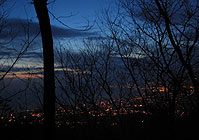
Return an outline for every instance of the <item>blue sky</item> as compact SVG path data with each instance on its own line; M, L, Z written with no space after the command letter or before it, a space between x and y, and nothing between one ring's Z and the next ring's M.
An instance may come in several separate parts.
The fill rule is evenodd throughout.
M0 63L6 63L5 72L15 59L17 55L15 49L20 51L23 46L24 48L23 43L25 43L27 38L22 25L27 25L26 22L27 19L32 21L29 26L30 26L30 41L36 35L39 29L38 20L34 8L33 4L31 4L31 0L6 0L7 3L4 8L8 10L9 14L7 22L13 27L5 33L5 36L2 32L0 35L0 40L10 38L8 37L12 34L8 31L12 31L13 35L17 34L17 37L7 46L1 49L0 57L5 56L4 59L0 59ZM48 9L57 17L64 16L62 17L74 14L74 16L67 18L60 18L60 20L72 28L78 29L82 29L81 27L87 24L88 19L92 25L97 16L101 14L102 10L112 5L114 5L117 0L55 0L55 2L48 5ZM11 80L8 78L15 78L11 85L3 92L8 94L2 94L8 96L14 92L23 89L24 84L18 78L24 79L28 78L37 79L43 77L41 68L43 67L42 57L42 48L40 36L35 40L30 46L27 51L23 56L17 63L14 68L7 76L6 80ZM54 47L69 47L70 50L75 50L76 45L77 48L82 46L82 39L88 35L97 35L95 31L97 27L87 32L81 32L73 30L66 28L51 17L51 22L55 46ZM55 71L58 72L60 71L59 66L55 60ZM29 70L27 73L27 68L29 68L34 75L35 73L35 77L29 74ZM22 102L22 97L20 93L21 99L18 101ZM49 0L50 3L53 0ZM32 96L30 100L32 102ZM56 57L56 50L55 55ZM14 72L15 74L11 73ZM0 75L1 78L1 72Z
M87 24L88 19L91 25L92 25L97 16L101 14L102 10L106 8L115 4L117 0L56 0L52 2L54 0L48 0L49 4L48 3L48 8L55 16L60 17L68 16L72 14L75 15L69 18L60 18L60 20L72 28L77 29L85 29L81 27ZM19 26L24 24L26 24L27 19L32 21L30 27L30 33L33 37L39 29L37 22L38 22L34 8L33 4L31 4L32 0L7 0L4 9L8 10L9 16L7 17L13 20L8 20L12 26L13 33L18 35L17 37L21 40L13 41L12 47L20 49L25 35L24 31L23 26ZM53 37L57 39L62 46L69 43L69 46L74 48L76 47L82 47L82 39L89 35L97 35L95 31L97 27L96 26L87 32L79 32L75 30L68 29L51 17L51 22L53 33ZM23 65L30 64L30 59L33 60L31 64L35 63L37 66L41 66L34 62L38 62L42 65L37 59L42 54L41 41L38 36L38 40L36 40L28 50L28 51L18 63L20 67ZM7 54L5 53L10 53L11 48L9 47L4 49L2 53ZM0 38L5 38L5 35L1 34ZM9 35L11 33L6 33ZM56 40L53 41L56 42Z
M69 18L60 18L63 22L71 27L76 28L78 28L82 26L87 24L86 20L88 20L92 23L95 19L102 9L106 8L109 6L114 4L117 0L56 0L52 2L54 0L48 0L50 4L48 6L49 10L53 13L58 17L63 16L67 16L72 14L75 15ZM9 2L8 4L11 8L10 14L9 18L20 18L24 19L28 18L34 21L38 21L37 20L34 8L32 4L31 3L32 0L8 0ZM60 24L53 19L51 20L52 24L59 26L63 26Z

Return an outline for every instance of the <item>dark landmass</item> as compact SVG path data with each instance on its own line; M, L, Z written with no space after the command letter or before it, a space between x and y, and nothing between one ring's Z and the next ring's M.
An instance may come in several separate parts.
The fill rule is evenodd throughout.
M73 120L75 118L70 118L71 122L67 122L63 121L66 119L65 117L56 121L60 123L61 125L57 124L56 131L55 130L56 139L59 140L69 139L76 140L111 140L109 139L116 140L130 140L134 139L139 140L167 140L171 139L182 140L197 140L199 137L197 133L198 120L196 114L189 116L177 118L173 124L168 119L165 114L153 115L146 115L139 113L135 113L130 115L121 115L122 118L119 123L118 116L112 117L114 116L94 117L90 117L86 120L82 119L82 116L78 116L76 124ZM40 116L37 117L32 114L33 118L25 118L20 120L19 117L13 122L5 122L0 125L1 138L5 139L26 140L38 140L42 139L43 135L43 129L41 120ZM64 123L61 124L62 120Z

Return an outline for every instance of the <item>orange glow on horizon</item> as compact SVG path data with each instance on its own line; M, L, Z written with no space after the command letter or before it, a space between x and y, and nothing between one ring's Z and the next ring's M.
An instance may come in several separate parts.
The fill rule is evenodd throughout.
M42 78L45 76L41 73L43 73L43 69L38 70L26 71L11 72L6 75L5 78L13 78L28 79ZM83 71L79 69L62 68L55 68L54 70L55 72L64 71L72 72L74 74L88 74L91 72L87 71ZM0 75L0 77L4 75L6 73L1 72Z
M6 78L16 78L17 77L21 79L32 79L39 78L43 78L43 74L36 74L32 75L28 74L14 74L16 75L12 74L8 74L7 76L6 74Z
M11 72L6 75L5 78L13 78L28 79L43 78L43 74L41 74L42 72L42 70L35 70L31 71L23 71ZM3 76L4 74L5 73L0 73L0 76Z

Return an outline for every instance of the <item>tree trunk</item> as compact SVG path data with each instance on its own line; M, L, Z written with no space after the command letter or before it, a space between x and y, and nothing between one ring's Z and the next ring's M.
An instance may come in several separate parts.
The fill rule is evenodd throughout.
M50 23L47 6L47 0L34 0L34 5L37 15L39 22L42 40L43 47L44 75L44 104L43 108L44 114L44 126L45 130L44 135L45 139L50 138L52 138L53 139L55 131L55 90L54 71L54 62L53 45L53 41Z

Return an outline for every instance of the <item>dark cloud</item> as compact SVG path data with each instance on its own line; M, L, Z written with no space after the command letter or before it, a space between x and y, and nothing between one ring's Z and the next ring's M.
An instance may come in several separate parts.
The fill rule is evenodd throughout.
M30 51L32 52L27 52L21 57L26 58L37 58L41 56L42 56L42 52L36 52Z
M8 51L0 51L0 56L3 55L1 56L7 55L11 55L12 53Z
M39 24L35 22L30 21L21 19L7 19L7 20L2 29L0 32L0 52L0 56L16 56L16 50L22 50L23 44L26 43L22 40L26 40L28 35L30 36L30 39L37 35L40 29ZM93 32L79 31L75 30L67 29L55 26L52 26L53 39L58 39L72 38L81 37L86 37L95 35L97 33ZM41 40L39 38L35 40L28 49L28 51L21 57L26 58L37 58L38 56L42 56L42 53L40 49L41 44ZM2 43L1 42L9 42L11 43L7 43L3 46L1 45Z
M25 20L21 19L8 19L2 31L1 33L0 31L0 39L10 38L15 37L21 37L29 35L32 36L36 35L39 31L39 24L35 22ZM70 29L67 29L55 26L52 26L52 31L54 39L55 38L63 38L78 37L94 35L96 34L95 32L81 31L74 30Z

